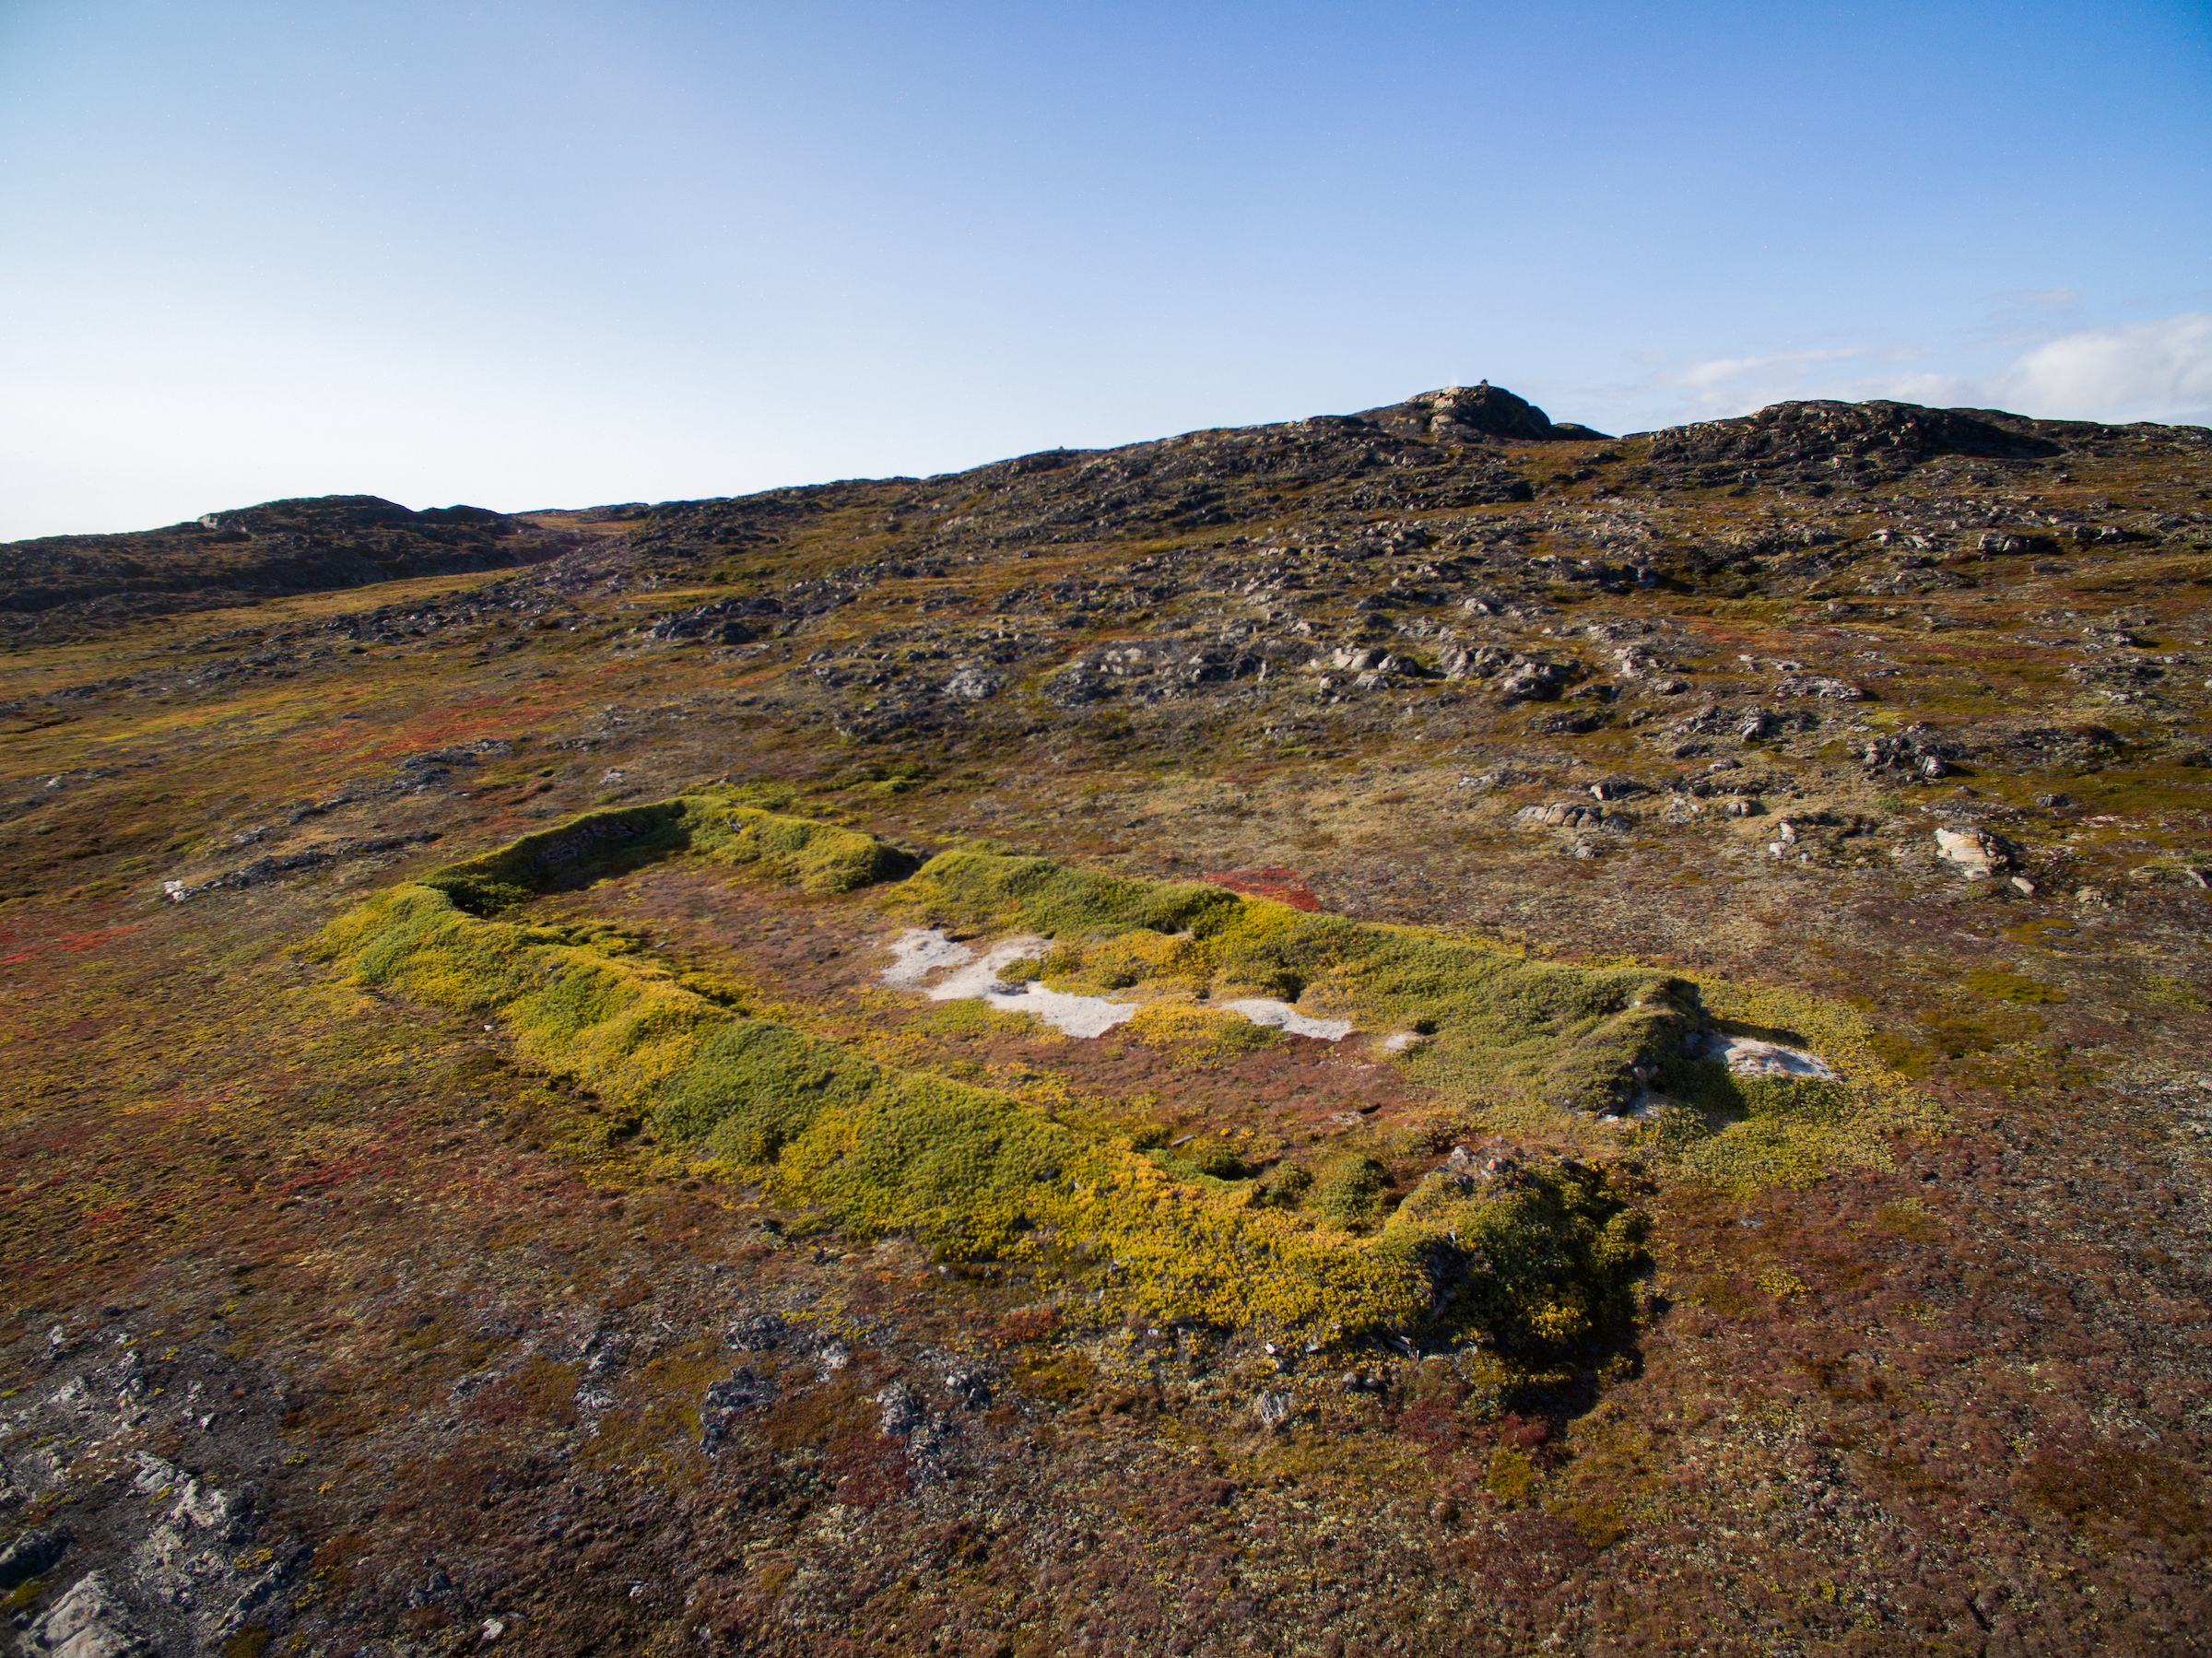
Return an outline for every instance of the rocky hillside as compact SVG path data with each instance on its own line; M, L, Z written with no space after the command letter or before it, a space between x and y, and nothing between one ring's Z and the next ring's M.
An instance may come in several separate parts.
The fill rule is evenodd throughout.
M350 587L409 577L496 569L542 561L575 544L531 521L465 506L415 512L373 496L335 496L276 501L205 516L166 528L127 534L59 535L0 545L0 636L23 639L124 617L233 605L264 596Z
M352 499L274 504L168 531L7 548L14 641L0 677L0 1587L22 1652L1441 1653L2189 1652L2212 1614L2212 432L1877 404L1787 403L1744 418L1607 438L1483 383L1347 415L904 477L508 518Z

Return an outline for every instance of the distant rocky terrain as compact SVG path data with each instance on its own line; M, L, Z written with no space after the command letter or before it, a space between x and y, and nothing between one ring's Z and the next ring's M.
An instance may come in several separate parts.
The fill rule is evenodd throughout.
M488 570L542 561L575 546L575 540L533 523L466 505L414 512L376 497L357 496L284 500L201 517L167 528L129 534L60 535L0 545L0 637L21 642L64 636L70 629L135 616L213 608L259 596L355 586L414 576Z
M2212 1617L2212 430L1840 402L1609 438L1482 382L1364 411L904 477L517 515L335 497L215 512L185 526L0 547L0 1599L24 1654L370 1652L2189 1653Z

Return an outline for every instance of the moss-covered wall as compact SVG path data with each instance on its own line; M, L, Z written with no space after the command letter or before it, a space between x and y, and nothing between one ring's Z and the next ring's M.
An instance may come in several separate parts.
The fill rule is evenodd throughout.
M1149 1317L1351 1337L1382 1328L1485 1335L1535 1361L1618 1318L1640 1256L1638 1223L1597 1172L1537 1170L1490 1187L1438 1174L1371 1236L1346 1229L1373 1217L1275 1207L1256 1183L1182 1181L1125 1144L1079 1132L1002 1092L875 1063L839 1044L707 1001L653 962L596 948L575 931L471 911L512 904L513 897L607 861L678 849L751 864L805 886L864 878L890 859L846 843L866 838L698 797L587 817L378 896L328 927L319 948L360 983L498 1023L527 1061L573 1076L611 1106L617 1122L649 1123L699 1170L758 1183L782 1201L815 1205L855 1234L905 1233L965 1254L1071 1259L1094 1274L1107 1299ZM1139 915L1147 925L1202 920L1231 968L1306 916L1206 888L1156 888L1064 873L1083 903L1105 892L1110 916ZM1054 892L1051 873L1017 859L962 864L991 893ZM941 859L931 891L947 891Z
M1542 963L1432 932L1361 923L1197 883L1155 883L1073 870L1047 860L955 852L932 859L907 886L923 917L964 927L1036 931L1060 946L1044 964L1055 987L1116 990L1150 980L1226 1001L1243 994L1299 1000L1353 1017L1366 1029L1418 1031L1427 1037L1406 1063L1416 1078L1471 1102L1542 1104L1592 1111L1627 1103L1682 1039L1701 1022L1698 991L1688 981L1649 970L1596 970Z

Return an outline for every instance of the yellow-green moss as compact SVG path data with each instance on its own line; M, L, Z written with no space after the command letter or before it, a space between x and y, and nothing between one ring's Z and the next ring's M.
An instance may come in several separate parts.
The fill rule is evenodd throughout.
M906 1233L957 1252L1092 1263L1112 1302L1154 1318L1352 1334L1382 1326L1484 1335L1533 1362L1626 1326L1630 1280L1643 1268L1642 1221L1593 1169L1538 1164L1497 1188L1439 1170L1386 1217L1380 1165L1354 1155L1313 1175L1283 1167L1258 1180L1231 1146L1195 1145L1178 1155L996 1088L888 1064L694 992L608 927L534 925L498 918L512 898L575 873L683 851L826 891L845 888L896 867L896 853L864 835L704 796L584 817L373 900L328 928L322 947L362 982L502 1022L525 1060L578 1077L610 1105L615 1122L651 1125L694 1169L755 1182L781 1201L814 1205L855 1234ZM1805 1184L1840 1168L1883 1161L1887 1135L1940 1121L1879 1059L1864 1019L1818 999L1627 967L1564 968L1420 930L1362 925L1195 883L1153 883L1066 869L1041 860L964 850L932 861L903 899L935 920L1053 935L1037 970L1071 986L1143 987L1135 1033L1202 1059L1278 1039L1192 998L1259 992L1430 1038L1404 1062L1415 1076L1469 1104L1524 1110L1606 1103L1650 1078L1681 1102L1644 1136L1686 1174L1727 1185ZM1818 1051L1841 1075L1832 1084L1749 1079L1680 1056L1680 1034L1709 1017Z
M735 1011L695 993L651 960L608 947L593 929L542 927L469 912L446 886L406 884L371 900L326 928L319 947L359 982L500 1023L524 1060L571 1076L601 1098L618 1123L650 1123L698 1170L753 1182L780 1200L816 1205L851 1232L908 1234L965 1254L1092 1262L1112 1301L1149 1317L1343 1335L1425 1324L1445 1335L1485 1329L1499 1340L1538 1352L1582 1339L1642 1263L1635 1253L1591 1252L1625 1208L1594 1176L1550 1188L1550 1199L1437 1188L1372 1241L1260 1202L1250 1180L1178 1179L1127 1146L1069 1127L1009 1093L877 1063L845 1046ZM640 809L624 838L557 841L572 849L686 841L716 856L724 829ZM1621 1281L1589 1287L1578 1299L1552 1281L1561 1262ZM488 882L519 868L543 878L544 863L497 854L476 863Z
M686 851L735 865L756 865L762 873L816 893L847 892L898 873L911 863L900 851L861 831L773 813L710 794L591 813L425 876L419 883L447 893L471 914L492 915L523 902L557 881L582 874L612 873L657 857Z
M1650 1068L1696 1024L1697 993L1688 981L1647 969L1593 970L1529 961L1514 953L1424 930L1359 923L1198 883L1156 883L1067 868L1046 860L959 851L932 859L907 885L906 898L925 918L969 927L1034 931L1056 940L1046 970L1067 988L1113 992L1139 985L1207 992L1215 1002L1249 994L1274 997L1347 1015L1371 1029L1418 1029L1430 1037L1404 1063L1414 1078L1465 1104L1532 1103L1588 1110L1623 1102L1637 1090L1634 1067Z
M1971 971L1964 976L1963 983L1979 994L1995 1000L2029 1004L2062 1004L2068 1000L2068 994L2063 989L2046 984L2023 975L1992 969Z
M1707 1013L1727 1029L1816 1052L1837 1074L1837 1080L1739 1077L1717 1064L1668 1054L1654 1076L1654 1087L1678 1103L1648 1130L1650 1143L1684 1175L1740 1192L1773 1185L1806 1187L1845 1170L1890 1166L1889 1142L1900 1135L1939 1132L1947 1121L1944 1112L1892 1065L1888 1037L1856 1008L1798 992L1700 977L1697 983Z
M1226 1064L1267 1046L1278 1040L1277 1031L1238 1016L1210 1009L1200 1004L1180 1001L1160 1001L1145 1004L1130 1018L1125 1029L1130 1036L1170 1053L1184 1064L1205 1065Z
M1456 1319L1486 1331L1509 1351L1556 1351L1626 1327L1631 1320L1630 1285L1647 1264L1648 1217L1616 1198L1603 1171L1583 1164L1535 1164L1507 1178L1504 1190L1492 1195L1465 1175L1441 1171L1429 1176L1391 1217L1382 1234L1378 1252L1387 1256L1427 1259Z

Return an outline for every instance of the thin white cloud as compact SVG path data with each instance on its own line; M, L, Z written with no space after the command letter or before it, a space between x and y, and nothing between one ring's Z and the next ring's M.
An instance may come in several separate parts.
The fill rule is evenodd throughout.
M2059 287L2051 288L2014 290L1994 297L2001 310L2028 309L2047 312L2069 310L2077 305L2081 298L2080 290L2071 288Z
M2008 406L2031 415L2124 420L2170 419L2212 407L2212 312L2194 312L2124 325L2088 330L2057 337L2025 353L1994 384Z
M1714 359L1693 364L1667 377L1676 383L1693 389L1727 385L1745 377L1807 364L1848 360L1867 355L1856 348L1808 351Z
M1781 401L1824 398L1852 401L1884 398L1938 406L1995 407L2039 417L2127 421L2200 422L2212 417L2212 312L2197 312L2131 323L2077 330L2028 344L2002 367L1979 374L1943 371L1924 365L1932 352L1904 346L1827 349L1706 359L1659 372L1637 386L1613 388L1607 400L1665 406L1667 420L1710 419L1745 414ZM1857 374L1832 371L1852 362L1866 365Z

